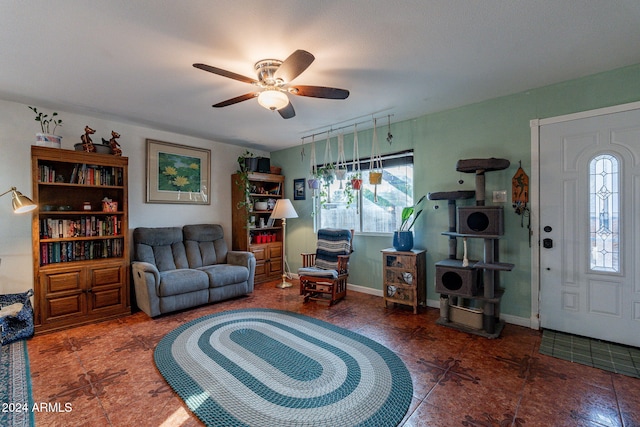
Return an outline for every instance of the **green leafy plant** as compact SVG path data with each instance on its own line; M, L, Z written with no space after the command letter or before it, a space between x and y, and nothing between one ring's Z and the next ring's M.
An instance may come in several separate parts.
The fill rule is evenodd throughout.
M237 160L239 165L239 168L238 172L247 172L248 170L245 159L249 158L253 158L255 156L254 153L250 152L251 151L246 150L243 154L239 156Z
M63 122L62 119L55 117L58 116L58 112L53 112L49 118L49 115L42 112L38 111L36 107L28 106L36 115L35 117L35 121L39 122L41 127L42 133L49 134L55 134L56 129L58 126L62 126ZM50 132L50 125L53 125L53 132Z
M410 231L414 225L418 217L419 217L423 210L421 209L415 213L415 210L424 200L426 196L424 195L412 206L403 208L401 216L402 221L398 231Z
M244 194L244 201L239 202L237 205L237 209L245 209L248 214L251 209L252 203L250 195L249 169L247 166L245 159L254 157L253 153L247 150L237 158L239 168L237 171L238 177L235 183L237 185L243 190Z

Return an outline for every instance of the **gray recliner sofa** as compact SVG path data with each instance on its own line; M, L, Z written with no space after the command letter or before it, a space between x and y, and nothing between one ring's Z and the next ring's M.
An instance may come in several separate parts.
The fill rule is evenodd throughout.
M253 292L256 260L252 253L240 251L228 251L222 227L216 224L200 224L181 227L137 228L133 231L134 255L132 271L136 297L138 307L151 317L204 304L211 303L247 294Z

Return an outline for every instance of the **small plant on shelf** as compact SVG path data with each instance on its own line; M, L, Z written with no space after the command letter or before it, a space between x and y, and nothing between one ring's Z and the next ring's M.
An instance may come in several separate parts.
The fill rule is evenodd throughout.
M43 134L55 134L57 127L62 126L63 122L61 118L55 118L58 116L58 112L53 112L50 116L40 111L38 111L36 107L28 106L35 114L35 121L40 122L41 129ZM52 124L53 126L53 131L50 131Z
M239 169L237 170L238 178L235 182L244 192L244 201L239 202L236 209L245 209L247 213L251 210L252 202L250 196L249 173L253 171L247 159L255 159L254 154L247 150L237 158Z

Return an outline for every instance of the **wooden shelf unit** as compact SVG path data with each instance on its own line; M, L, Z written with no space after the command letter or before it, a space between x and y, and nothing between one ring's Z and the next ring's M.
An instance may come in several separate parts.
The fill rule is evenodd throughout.
M129 285L128 178L128 158L110 155L31 146L33 200L40 208L32 215L32 240L34 283L34 309L36 333L57 330L131 314ZM103 201L106 197L118 204L114 211L103 211ZM87 201L91 209L84 207Z
M418 305L426 306L426 250L413 249L409 251L398 251L392 248L382 250L383 262L383 295L386 308L389 302L412 306L414 314L417 314Z
M280 220L276 220L272 226L266 226L273 209L261 210L252 209L256 201L266 202L270 199L276 200L284 197L284 183L285 177L281 175L252 172L248 174L248 193L242 186L242 180L240 174L231 175L232 197L232 250L251 251L256 258L255 283L261 283L282 277L283 249L283 232ZM261 218L266 227L260 227Z

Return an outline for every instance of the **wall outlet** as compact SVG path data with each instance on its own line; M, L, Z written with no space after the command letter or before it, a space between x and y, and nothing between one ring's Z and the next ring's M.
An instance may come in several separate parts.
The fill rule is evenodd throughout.
M506 203L507 201L507 191L505 190L502 190L498 191L493 191L493 202L496 203Z

